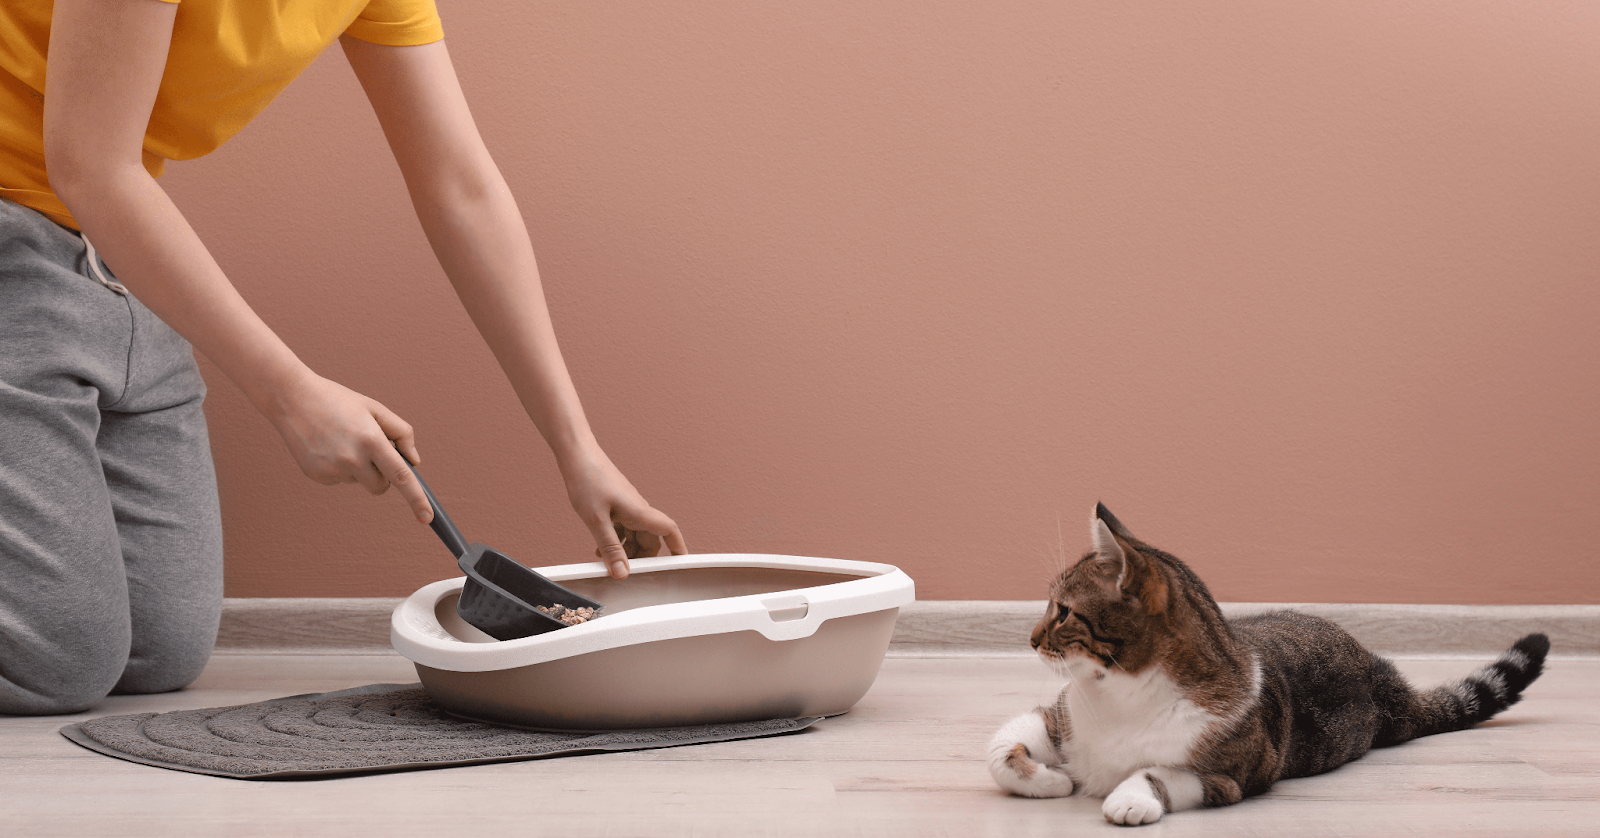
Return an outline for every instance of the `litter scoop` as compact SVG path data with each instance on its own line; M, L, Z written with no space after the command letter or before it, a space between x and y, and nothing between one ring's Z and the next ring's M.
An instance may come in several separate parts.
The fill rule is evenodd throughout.
M523 638L566 627L566 623L538 610L535 606L559 605L568 609L591 608L598 613L604 606L564 587L489 546L481 543L468 543L415 468L407 462L432 507L433 517L430 526L457 559L458 564L467 577L457 605L457 614L469 624L501 641Z

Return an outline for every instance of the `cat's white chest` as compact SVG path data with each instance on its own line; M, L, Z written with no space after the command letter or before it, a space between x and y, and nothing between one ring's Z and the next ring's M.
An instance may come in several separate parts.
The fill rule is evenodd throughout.
M1068 698L1072 733L1065 745L1066 769L1084 794L1103 798L1136 770L1153 766L1181 766L1187 764L1192 745L1219 719L1190 701L1159 666L1136 676L1111 670L1098 680L1090 671L1076 673Z

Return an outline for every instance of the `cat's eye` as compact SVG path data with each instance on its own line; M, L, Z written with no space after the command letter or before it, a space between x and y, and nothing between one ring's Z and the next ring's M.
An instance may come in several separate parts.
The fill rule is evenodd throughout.
M1055 621L1055 625L1063 625L1072 615L1072 611L1070 607L1057 605L1057 615Z

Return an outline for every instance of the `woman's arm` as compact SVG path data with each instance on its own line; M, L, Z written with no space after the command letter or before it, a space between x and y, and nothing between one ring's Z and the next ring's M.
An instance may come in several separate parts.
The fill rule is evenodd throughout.
M430 504L390 442L393 438L414 462L417 458L412 428L380 404L312 373L254 312L234 288L173 203L141 164L143 139L164 70L177 6L157 0L57 0L54 5L48 57L44 117L44 144L50 183L120 280L144 304L225 372L276 427L305 473L321 483L357 482L376 494L396 485L421 521L431 520Z
M604 454L594 438L561 355L547 309L531 242L515 200L480 138L443 41L419 46L381 46L344 36L343 47L372 104L404 176L416 213L440 262L473 321L495 355L529 415L553 451L575 510L593 535L599 555L619 578L626 575L627 552L618 536L637 540L642 555L654 555L662 539L674 555L687 552L678 528L669 517L649 506Z

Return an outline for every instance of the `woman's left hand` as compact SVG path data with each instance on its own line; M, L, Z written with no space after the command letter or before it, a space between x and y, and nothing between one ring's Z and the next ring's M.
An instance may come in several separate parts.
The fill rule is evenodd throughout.
M664 542L672 555L687 554L687 549L678 526L670 517L649 505L602 451L595 449L560 465L572 506L591 533L596 543L596 556L605 562L612 577L620 580L629 576L628 559L656 555Z

